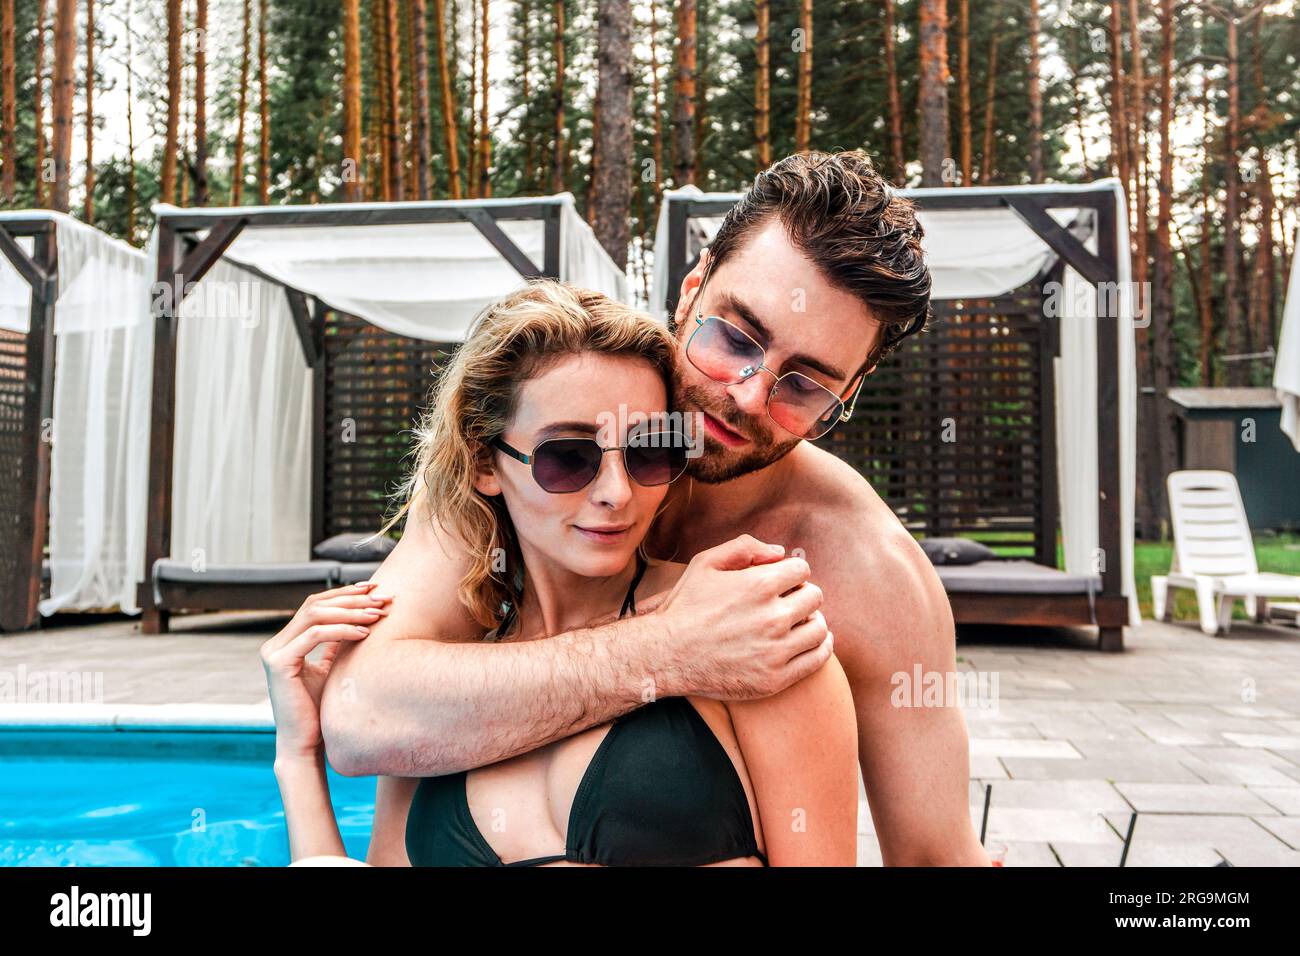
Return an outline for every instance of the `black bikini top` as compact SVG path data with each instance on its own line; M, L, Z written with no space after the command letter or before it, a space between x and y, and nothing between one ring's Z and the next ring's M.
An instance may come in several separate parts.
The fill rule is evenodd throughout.
M504 863L475 824L467 802L466 782L469 771L420 780L408 813L406 840L407 855L413 866L528 866L560 861L615 866L694 866L753 856L768 862L758 849L747 795L729 755L695 707L685 697L669 697L649 703L615 719L599 745L576 790L568 822L565 853ZM635 592L646 566L638 552L637 569L619 616L635 611ZM511 616L497 629L504 634Z

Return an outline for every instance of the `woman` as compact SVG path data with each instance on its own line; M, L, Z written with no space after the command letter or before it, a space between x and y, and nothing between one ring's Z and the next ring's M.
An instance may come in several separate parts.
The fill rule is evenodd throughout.
M601 617L636 613L636 602L673 587L686 565L649 559L641 546L672 481L684 470L688 443L668 412L677 346L668 332L648 317L599 295L552 282L536 282L487 310L442 375L421 430L417 465L405 490L405 510L424 493L434 521L461 540L473 557L458 586L459 598L481 627L472 639L514 641L545 639ZM845 676L834 657L820 671L778 695L759 701L723 702L699 698L657 698L648 678L643 705L616 720L487 767L423 780L383 779L405 820L376 820L369 857L390 864L438 865L853 865L856 854L857 773L854 713ZM392 597L363 584L317 595L262 649L277 726L277 770L294 860L344 855L329 801L317 708L324 677L341 641L364 639L367 626L382 618ZM825 627L818 611L796 627ZM305 660L321 644L328 648L319 663Z

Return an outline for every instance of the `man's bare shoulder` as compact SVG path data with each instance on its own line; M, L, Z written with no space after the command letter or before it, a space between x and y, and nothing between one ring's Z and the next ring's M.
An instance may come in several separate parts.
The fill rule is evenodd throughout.
M836 652L852 677L865 664L864 653L884 667L900 657L949 653L953 642L951 610L939 576L915 539L871 485L855 469L820 448L809 447L816 457L807 459L808 489L799 495L806 502L786 548L802 548L811 570L812 580L823 589L827 621L836 636Z

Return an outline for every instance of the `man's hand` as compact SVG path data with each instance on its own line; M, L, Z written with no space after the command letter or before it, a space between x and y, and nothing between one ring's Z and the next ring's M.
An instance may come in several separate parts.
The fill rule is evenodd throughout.
M694 556L683 575L649 616L662 624L665 667L673 693L731 700L765 697L779 692L818 670L831 657L833 640L820 609L823 598L821 589L809 581L809 566L802 557L783 558L784 549L745 534Z

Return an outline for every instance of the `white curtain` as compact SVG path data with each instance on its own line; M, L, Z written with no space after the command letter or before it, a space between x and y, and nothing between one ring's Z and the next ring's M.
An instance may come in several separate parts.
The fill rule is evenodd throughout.
M518 273L468 221L393 225L254 227L244 229L223 255L226 260L254 267L263 273L395 334L438 342L462 342L473 320L484 307L519 287L523 281ZM627 301L626 277L597 242L589 225L577 214L571 193L534 200L535 204L560 207L560 278L576 285L600 291L618 300ZM541 220L500 220L499 227L540 269L544 264L544 227ZM482 205L483 200L438 205Z
M310 472L312 429L310 376L283 288L224 261L216 264L182 303L178 333L171 556L198 568L213 564L305 561L310 558Z
M1112 568L1114 557L1099 553L1099 510L1096 287L1072 269L1065 270L1060 297L1060 356L1056 363L1057 380L1056 425L1063 553L1067 572L1079 574L1094 573L1099 561ZM1136 380L1133 297L1125 291L1132 288L1128 227L1122 191L1116 182L1114 189L1117 223L1116 247L1119 251L1119 294L1114 299L1118 317L1118 354L1104 359L1116 362L1119 379L1121 529L1124 575L1121 592L1129 597L1130 624L1140 623L1133 564L1134 550L1136 463ZM1084 243L1091 252L1098 251L1095 233Z
M153 325L147 316L147 259L143 253L69 217L55 216L58 261L58 297L55 309L55 360L50 491L50 539L51 596L39 604L40 613L118 607L125 612L137 612L135 583L143 564Z
M1288 435L1296 449L1300 452L1300 255L1293 256L1289 283L1285 302L1281 333L1273 381L1281 407L1281 429ZM1300 239L1300 228L1295 238Z

